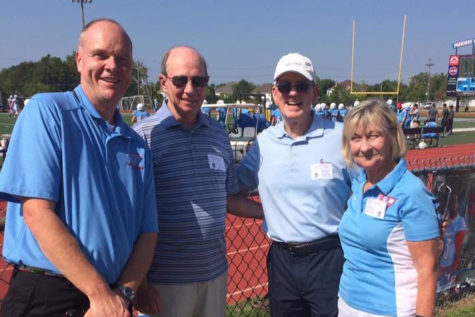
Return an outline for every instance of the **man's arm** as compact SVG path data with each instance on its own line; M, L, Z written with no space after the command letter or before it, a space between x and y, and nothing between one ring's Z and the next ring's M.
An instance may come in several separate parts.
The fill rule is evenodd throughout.
M412 257L414 261L417 274L417 290L416 315L425 316L432 316L434 308L438 270L438 253L439 239L432 239L432 240L413 242L408 241L407 244Z
M131 255L124 270L123 271L118 281L118 285L123 285L137 291L140 285L144 280L147 273L151 265L154 255L155 247L157 240L157 233L142 233L138 237Z
M88 260L75 239L55 213L55 202L43 199L27 198L22 198L23 211L24 221L34 236L44 254L63 275L82 292L89 298L90 304L90 308L86 316L129 316L127 309L127 304L125 300L111 290L106 282Z
M252 200L247 198L247 196L243 190L240 193L227 197L227 212L237 216L249 218L257 218L262 219L264 216L262 204L256 202Z

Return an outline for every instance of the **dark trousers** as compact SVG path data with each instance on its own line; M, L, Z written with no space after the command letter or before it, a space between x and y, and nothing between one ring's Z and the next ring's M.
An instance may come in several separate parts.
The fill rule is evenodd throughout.
M271 317L298 317L337 316L339 312L337 308L339 283L344 261L342 249L338 247L327 250L322 250L306 254L297 254L273 244L269 251L267 261L269 280L269 293L271 313Z
M1 306L1 312L0 316L4 317L33 316L46 316L57 317L69 316L73 317L78 316L82 316L89 307L89 302L88 298L64 277L52 276L42 274L19 271L15 268L10 282L10 286L8 291Z

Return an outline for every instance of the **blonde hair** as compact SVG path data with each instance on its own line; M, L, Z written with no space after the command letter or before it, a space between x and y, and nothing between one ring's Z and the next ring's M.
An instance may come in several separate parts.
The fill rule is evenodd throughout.
M371 124L377 129L383 132L391 143L392 157L395 162L404 157L407 151L406 139L402 129L398 122L395 114L390 108L386 102L376 99L369 99L362 102L356 107L355 107L345 116L343 134L343 156L348 166L353 167L354 162L351 154L349 142L353 134L358 131L364 131Z

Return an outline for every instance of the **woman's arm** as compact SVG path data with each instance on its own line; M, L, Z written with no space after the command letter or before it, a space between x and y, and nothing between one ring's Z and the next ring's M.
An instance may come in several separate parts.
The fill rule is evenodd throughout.
M435 304L436 287L438 272L438 252L439 238L435 239L415 242L407 241L408 247L415 265L417 273L417 290L416 315L427 317L432 316Z

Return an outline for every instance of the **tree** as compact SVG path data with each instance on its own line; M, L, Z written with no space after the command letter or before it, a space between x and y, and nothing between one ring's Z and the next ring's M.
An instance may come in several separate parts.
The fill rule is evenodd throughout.
M251 93L254 88L256 87L254 84L243 79L237 83L233 88L232 98L234 99L231 102L237 101L236 100L243 94Z
M131 82L128 89L126 93L127 96L134 95L139 95L144 94L144 86L148 84L148 69L142 62L137 60L138 61L133 61L132 69L133 67Z
M215 92L215 88L216 88L215 84L211 84L206 87L205 95L205 99L208 103L212 104L216 103L218 98L217 97Z
M327 90L335 86L335 81L331 79L324 79L320 80L318 85L319 87L319 95L322 96L326 95L327 94Z
M22 96L27 97L39 92L60 91L65 91L73 89L79 82L79 76L76 69L74 55L68 55L64 61L57 57L53 57L48 54L36 62L23 62L0 71L0 89L7 94L11 94L16 93Z

